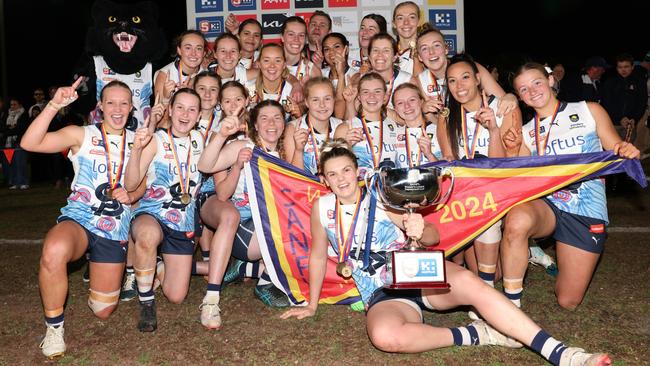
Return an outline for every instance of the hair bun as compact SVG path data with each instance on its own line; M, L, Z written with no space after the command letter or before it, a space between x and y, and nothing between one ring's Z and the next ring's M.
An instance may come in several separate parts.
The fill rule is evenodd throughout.
M325 153L338 148L342 148L348 150L349 150L347 143L343 138L337 138L335 139L324 141L321 150L321 154Z

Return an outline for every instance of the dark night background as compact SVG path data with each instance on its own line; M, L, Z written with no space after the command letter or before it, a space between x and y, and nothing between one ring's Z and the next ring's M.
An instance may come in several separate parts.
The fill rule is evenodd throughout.
M629 52L639 61L650 49L650 1L623 0L606 2L583 0L508 1L465 0L465 28L466 50L483 64L497 64L503 79L504 69L513 68L529 59L552 63L563 62L569 72L578 70L586 58L593 55L604 56L611 65L618 53ZM37 86L46 87L71 82L71 70L83 51L86 30L90 25L91 0L4 0L7 70L9 95L18 96L27 106L31 105L31 90ZM186 28L185 0L158 1L160 9L160 24L169 39ZM161 60L162 65L169 60Z

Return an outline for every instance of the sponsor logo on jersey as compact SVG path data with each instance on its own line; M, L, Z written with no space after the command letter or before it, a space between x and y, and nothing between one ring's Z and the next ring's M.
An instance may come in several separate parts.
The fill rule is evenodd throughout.
M165 151L171 151L171 147L169 143L167 142L163 142L163 147Z
M210 17L196 17L196 29L203 33L207 38L215 37L222 33L224 29L224 21L222 16L214 16Z
M429 19L432 24L437 28L441 30L457 30L456 9L429 9Z
M195 0L195 10L197 13L206 12L219 12L223 11L223 0Z
M398 134L397 137L397 141L405 141L406 137L405 134Z
M263 10L270 9L289 9L290 5L289 0L261 0L261 6Z
M95 155L104 156L106 155L105 151L102 148L101 150L97 149L90 149L89 152L89 154Z
M104 143L102 139L96 136L94 136L91 138L91 142L93 146L104 146Z
M103 68L103 74L106 75L116 75L116 73L109 68L108 67L104 67L106 68Z
M284 14L275 13L277 14L262 14L262 19L263 33L264 35L273 34L280 34L281 28L287 16Z
M330 219L334 219L334 210L327 210L327 218Z
M231 11L252 10L256 10L256 0L228 0L228 9Z

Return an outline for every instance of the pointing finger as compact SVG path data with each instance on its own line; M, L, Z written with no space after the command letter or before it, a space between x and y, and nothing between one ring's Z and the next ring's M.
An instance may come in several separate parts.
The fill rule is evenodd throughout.
M83 76L79 76L76 81L72 84L72 88L76 90L79 86L83 80L84 78Z

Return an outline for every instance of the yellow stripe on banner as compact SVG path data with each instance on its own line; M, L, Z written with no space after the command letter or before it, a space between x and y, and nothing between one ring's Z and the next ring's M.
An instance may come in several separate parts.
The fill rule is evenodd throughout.
M270 181L268 169L271 165L278 168L277 170L281 171L285 174L295 178L301 178L301 176L290 171L282 168L270 163L264 159L258 158L258 167L260 178L264 191L264 195L266 203L266 209L268 214L270 227L271 227L272 239L274 243L280 243L284 245L280 223L275 202L275 198ZM308 300L303 295L297 281L293 276L285 276L289 285L291 291L297 302ZM276 251L278 254L279 260L282 270L285 274L293 274L284 250L284 246L278 250L277 246Z
M569 175L587 172L592 173L609 165L612 163L621 161L623 159L619 159L614 161L598 162L585 164L553 165L541 167L513 168L499 168L495 169L477 168L455 167L451 168L455 176L461 178L507 178L515 176L520 177L532 176L535 177L548 177Z
M516 206L545 196L577 181L589 175L614 163L620 162L623 159L618 159L613 161L599 162L587 164L566 165L570 167L575 167L580 166L584 170L565 174L563 175L579 174L568 180L566 180L544 191L516 202L480 228L466 238L473 238L477 236L482 232L486 230L507 214L509 210ZM445 250L445 257L461 249L469 240L464 240ZM461 170L461 174L467 173L469 171L483 171L486 169L460 168L453 167L452 169L456 177L462 176L456 173L456 169ZM535 174L530 176L562 176L563 174ZM518 168L513 168L509 169L490 169L490 172L506 170L513 170ZM477 174L472 175L461 175L468 178L477 178ZM562 165L548 166L549 168L554 167L565 167ZM542 169L536 168L526 168L525 170ZM504 177L512 177L512 174ZM517 176L522 177L519 173Z
M319 304L335 304L342 300L352 297L356 297L360 296L360 295L356 287L352 288L346 292L338 296L331 296L326 298L322 298L319 300Z

